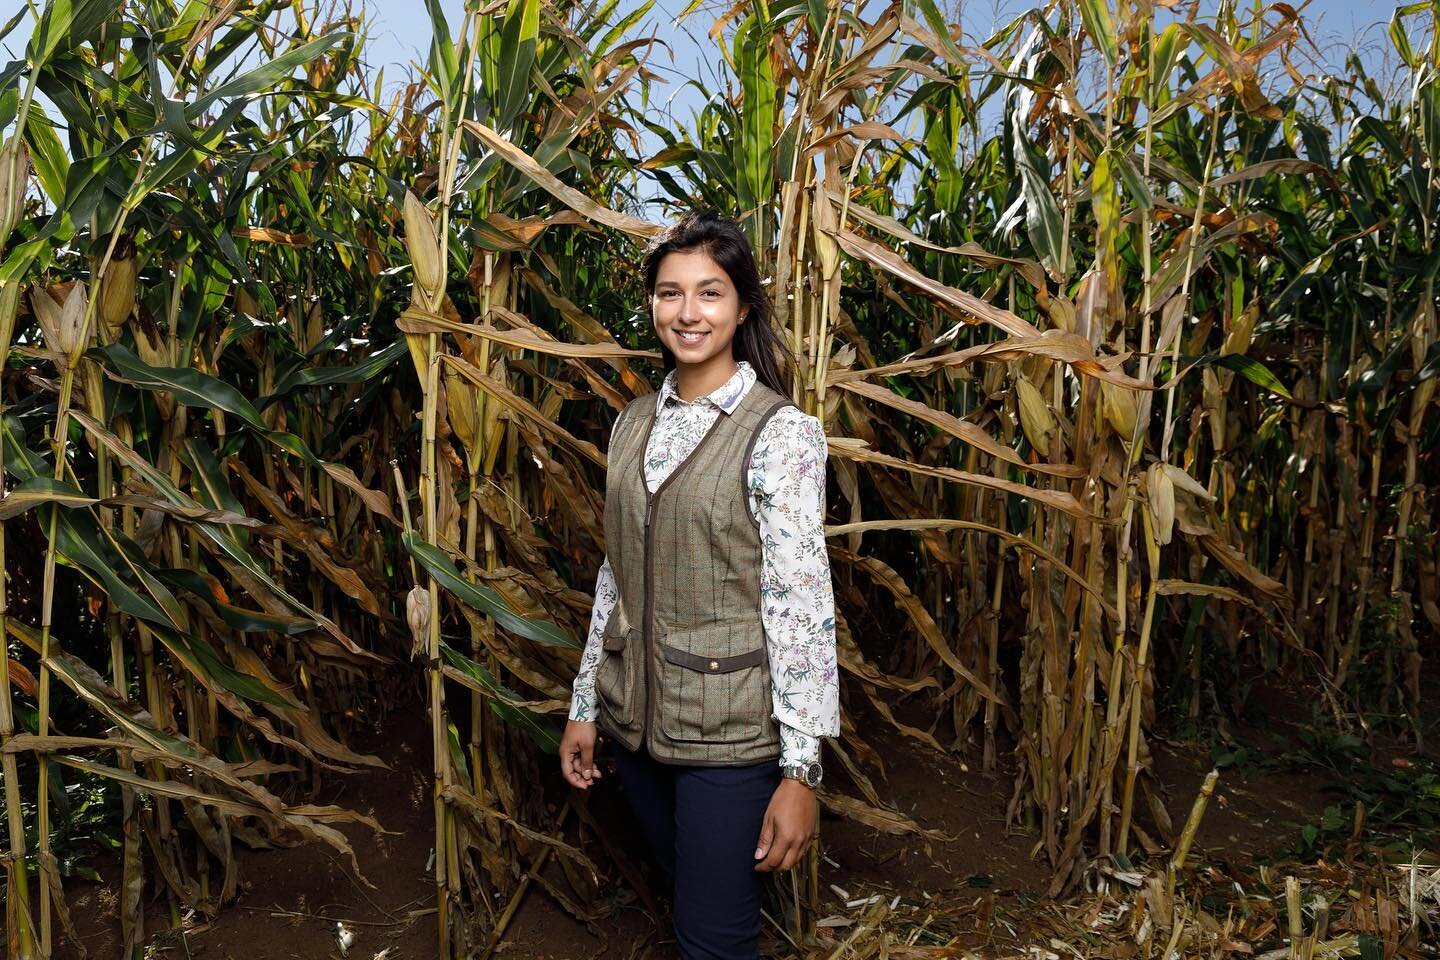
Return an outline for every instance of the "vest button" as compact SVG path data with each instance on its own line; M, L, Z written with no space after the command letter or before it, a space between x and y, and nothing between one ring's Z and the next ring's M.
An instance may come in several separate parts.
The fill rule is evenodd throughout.
M718 670L719 665L718 661L712 660L709 664L709 669L713 671L714 670Z

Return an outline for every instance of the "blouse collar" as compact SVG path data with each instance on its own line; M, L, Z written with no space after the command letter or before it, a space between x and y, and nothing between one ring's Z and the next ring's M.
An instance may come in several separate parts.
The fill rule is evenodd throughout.
M694 402L707 401L726 414L731 414L757 379L752 366L745 359L737 362L738 369L724 384L708 394L698 398ZM667 373L660 388L657 406L661 408L672 398L678 402L685 402L678 397L677 371L673 369Z

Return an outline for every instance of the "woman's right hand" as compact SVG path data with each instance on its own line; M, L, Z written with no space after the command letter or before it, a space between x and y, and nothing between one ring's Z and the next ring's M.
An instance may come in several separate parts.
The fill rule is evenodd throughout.
M597 739L596 723L569 720L560 743L559 752L562 774L567 782L578 789L587 790L594 781L603 776L594 763L594 752Z

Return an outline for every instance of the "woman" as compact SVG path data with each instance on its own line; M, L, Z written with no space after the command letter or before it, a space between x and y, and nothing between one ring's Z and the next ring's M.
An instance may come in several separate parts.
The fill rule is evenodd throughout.
M618 774L673 895L673 925L683 958L757 958L763 873L794 867L815 833L820 737L839 734L833 598L823 528L826 447L822 425L790 404L777 361L779 341L770 324L770 307L749 242L734 221L711 214L692 214L675 223L650 246L642 264L647 300L668 371L661 389L631 402L616 420L610 440L605 513L607 555L597 579L591 624L560 749L563 776L585 791L602 775L593 762L598 726L614 740Z

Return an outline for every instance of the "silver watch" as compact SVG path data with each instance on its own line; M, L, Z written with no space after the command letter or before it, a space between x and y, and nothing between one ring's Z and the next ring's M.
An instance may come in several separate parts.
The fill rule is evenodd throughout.
M820 761L811 761L807 763L791 765L781 765L781 771L782 777L796 780L801 782L813 789L819 786L823 776L823 769Z

